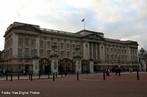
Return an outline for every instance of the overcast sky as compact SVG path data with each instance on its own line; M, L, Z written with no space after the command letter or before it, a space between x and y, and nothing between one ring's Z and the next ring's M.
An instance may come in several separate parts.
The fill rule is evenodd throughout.
M80 21L85 17L85 29L104 33L104 37L108 38L124 40L129 40L138 41L139 47L139 49L143 47L146 51L147 49L147 0L0 0L0 42L1 40L0 46L0 50L3 50L4 46L4 40L3 36L6 30L9 25L16 21L26 23L38 25L42 28L46 28L50 29L66 31L72 32L76 32L82 30L84 26L83 22Z

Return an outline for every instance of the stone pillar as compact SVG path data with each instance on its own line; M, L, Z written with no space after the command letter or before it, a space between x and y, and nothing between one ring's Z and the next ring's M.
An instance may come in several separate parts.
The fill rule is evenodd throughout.
M40 44L39 37L40 36L36 37L36 51L37 49L36 54L37 55L39 56Z
M86 50L87 52L86 42L84 40L83 45L83 58L85 59L87 54Z
M98 58L97 55L98 57L97 52L98 52L97 49L97 44L96 42L95 48L96 52L95 51L96 61Z
M89 42L89 57L90 59L92 55L91 50L91 42Z
M131 48L129 46L127 49L127 57L128 55L127 60L129 62L131 62Z
M52 58L51 65L51 73L58 73L58 60L56 58Z
M89 66L90 73L93 73L94 69L94 62L91 60L90 59Z
M81 72L81 67L82 69L81 65L82 67L81 62L81 60L76 60L76 64L75 62L76 68L75 73L79 72L80 74Z
M11 47L15 49L12 49L12 53L14 57L15 56L18 54L18 34L17 36L14 32L12 35L13 41L12 39L13 43L14 44L16 45L11 45L14 47ZM5 40L5 42L6 42L6 41Z
M100 54L100 59L103 61L105 61L105 48L104 44L101 43L99 46L99 51L100 49L99 54L100 52L99 56Z
M39 72L39 60L37 59L33 59L33 74L38 74Z
M91 57L93 60L93 43L91 41Z

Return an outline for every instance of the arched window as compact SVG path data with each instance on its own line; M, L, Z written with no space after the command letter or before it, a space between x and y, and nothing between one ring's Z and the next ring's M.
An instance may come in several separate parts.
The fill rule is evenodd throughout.
M25 50L25 57L28 57L29 55L29 49L27 47Z
M50 50L48 50L47 53L47 57L50 58Z

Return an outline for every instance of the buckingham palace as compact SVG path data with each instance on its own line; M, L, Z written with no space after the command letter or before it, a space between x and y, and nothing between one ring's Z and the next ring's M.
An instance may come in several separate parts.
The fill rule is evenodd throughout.
M133 68L134 70L139 68L138 51L138 45L137 41L127 40L128 41L123 41L116 39L112 39L106 38L104 37L104 33L100 32L93 31L87 30L86 29L76 32L69 32L57 30L42 28L38 25L22 23L18 22L15 22L9 26L6 31L4 35L5 42L4 49L1 53L1 56L0 69L4 69L9 70L15 72L20 72L24 70L28 71L29 72L34 70L33 64L35 64L33 60L38 60L38 70L43 70L41 71L45 73L50 72L50 71L52 67L50 66L52 63L56 64L55 62L59 64L53 67L58 68L57 72L58 71L63 71L66 69L67 72L72 72L73 74L76 70L76 65L75 67L76 61L75 62L76 58L81 61L81 72L83 73L87 71L90 72L98 72L104 70L105 68L109 68L111 69L115 67L120 67L126 70L130 69L128 68ZM56 56L56 61L53 62L52 61L55 54ZM37 68L37 64L36 67L34 68ZM63 63L65 64L60 64ZM89 65L92 64L94 65Z

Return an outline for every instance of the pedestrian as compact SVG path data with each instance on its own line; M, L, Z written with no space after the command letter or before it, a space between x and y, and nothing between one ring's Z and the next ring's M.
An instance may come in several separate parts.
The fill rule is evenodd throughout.
M24 69L23 73L25 76L26 73Z

